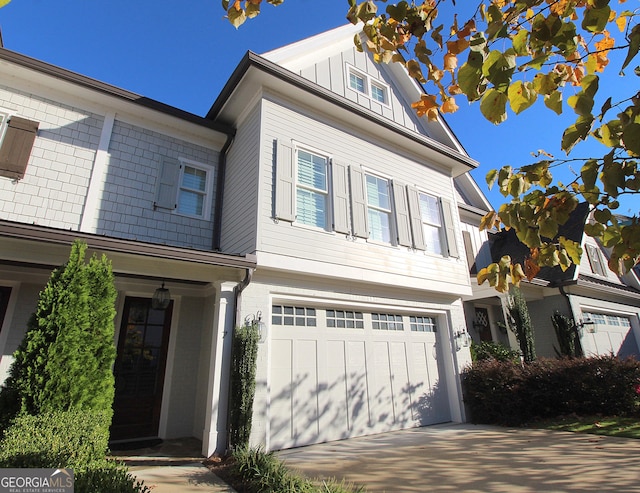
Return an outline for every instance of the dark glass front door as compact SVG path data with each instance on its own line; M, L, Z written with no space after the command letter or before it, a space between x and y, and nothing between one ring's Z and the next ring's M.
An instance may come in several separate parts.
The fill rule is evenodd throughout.
M151 299L128 297L125 301L122 325L120 329L117 358L114 369L115 383L114 415L111 430L111 441L148 437L157 437L159 424L173 302L166 310L151 309Z

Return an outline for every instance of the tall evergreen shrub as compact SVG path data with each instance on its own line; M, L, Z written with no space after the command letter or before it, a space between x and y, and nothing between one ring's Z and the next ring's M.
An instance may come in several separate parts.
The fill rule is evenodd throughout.
M525 363L530 363L536 359L534 336L534 330L525 299L518 287L514 286L511 289L507 299L507 308L510 316L508 322L509 327L515 334Z
M252 424L253 403L255 394L256 380L256 362L258 350L259 332L256 324L238 327L234 331L232 351L231 384L229 422L229 445L233 449L248 447Z
M559 356L566 356L571 358L582 357L583 353L578 332L573 320L557 311L556 310L552 316L552 320L559 346L559 348L554 348Z
M48 283L40 295L36 310L29 320L26 334L21 344L14 354L14 361L10 369L10 375L0 392L0 413L3 429L16 414L36 414L47 411L67 410L72 408L111 412L114 393L114 381L112 369L116 353L114 342L114 324L116 291L110 262L104 255L100 258L94 255L86 264L85 257L87 245L77 240L72 246L68 262L53 272Z

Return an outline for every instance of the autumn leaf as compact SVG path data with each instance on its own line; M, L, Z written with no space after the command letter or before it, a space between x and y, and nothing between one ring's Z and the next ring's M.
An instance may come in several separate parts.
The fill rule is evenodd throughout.
M412 103L412 108L415 109L418 116L422 116L427 115L430 120L437 118L438 106L435 96L423 94L419 102Z
M441 106L440 110L444 113L454 113L458 110L458 106L456 105L455 100L453 97L449 97L451 98L447 98Z

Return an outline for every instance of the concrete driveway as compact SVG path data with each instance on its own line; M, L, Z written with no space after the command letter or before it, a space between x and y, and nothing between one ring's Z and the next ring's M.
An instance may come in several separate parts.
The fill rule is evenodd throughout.
M461 424L446 424L339 441L281 451L277 455L290 466L311 477L343 479L366 487L368 493L439 492L503 492L507 493L570 492L606 493L613 492L640 492L640 440L541 430L517 429Z

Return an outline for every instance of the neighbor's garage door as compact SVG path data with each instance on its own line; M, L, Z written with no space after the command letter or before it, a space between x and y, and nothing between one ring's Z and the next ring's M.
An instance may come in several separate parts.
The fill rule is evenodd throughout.
M639 357L638 345L632 329L629 317L615 315L590 312L583 312L583 319L594 323L584 325L584 332L582 340L583 348L586 355L607 355L611 354L623 358L629 356Z
M446 388L436 356L437 327L435 317L320 309L302 306L278 305L273 307L271 330L270 419L270 449L280 449L424 425L450 421L450 413Z

